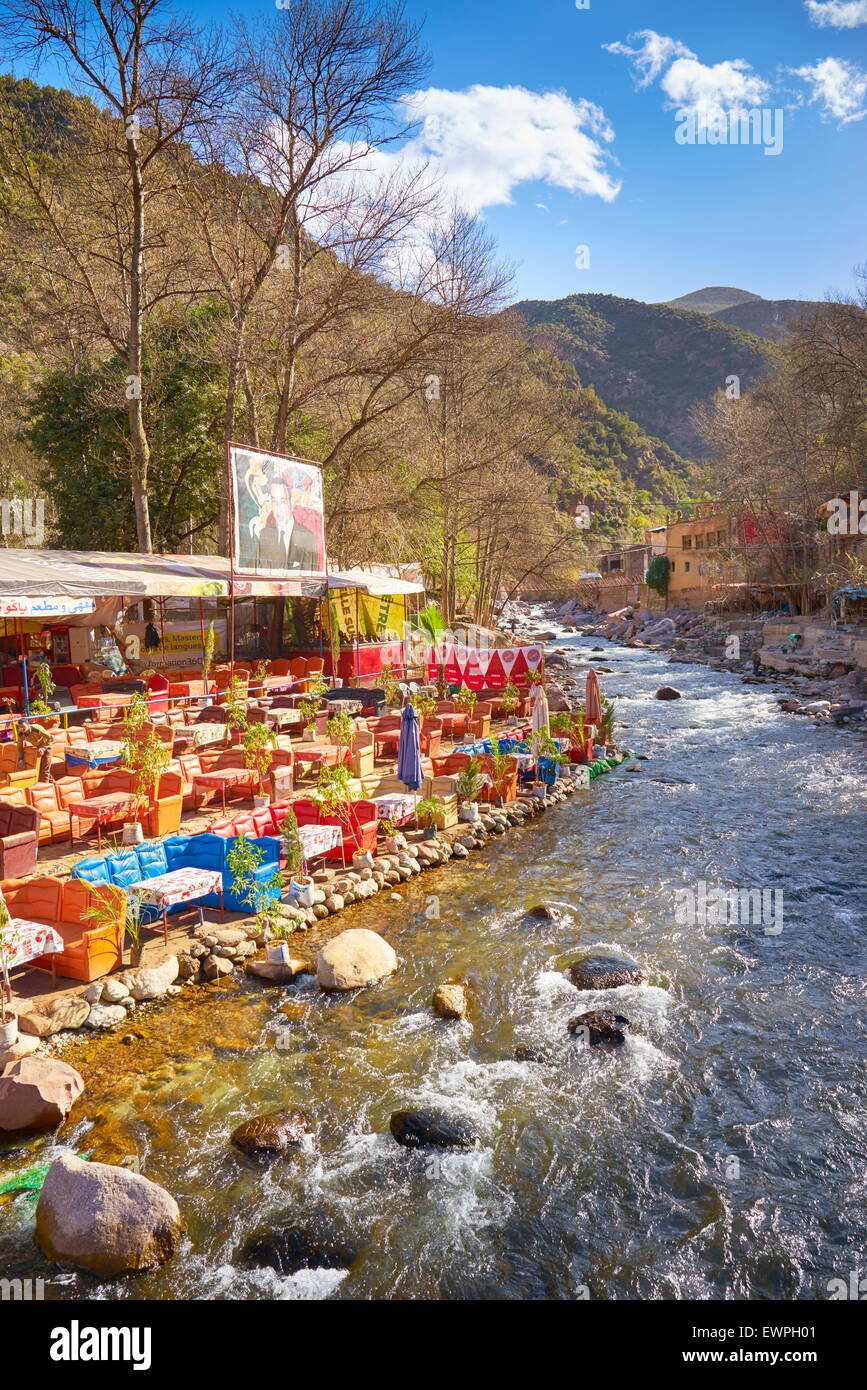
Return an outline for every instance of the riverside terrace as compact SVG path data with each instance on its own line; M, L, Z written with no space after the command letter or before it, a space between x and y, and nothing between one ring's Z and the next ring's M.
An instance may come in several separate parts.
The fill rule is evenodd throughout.
M177 992L182 984L216 979L242 965L250 973L279 984L310 964L286 950L263 962L256 953L289 931L309 931L374 893L393 891L420 870L465 857L489 838L522 824L624 758L609 736L604 749L579 714L557 713L535 752L529 741L534 690L482 697L462 688L453 701L438 700L433 689L416 693L423 783L414 797L395 774L402 713L348 715L344 703L321 695L317 710L303 703L301 735L280 732L285 705L262 694L233 707L233 690L223 691L206 711L193 698L137 724L135 738L164 746L166 761L146 799L137 798L135 773L116 760L89 767L88 753L129 735L129 728L93 719L78 730L53 730L37 766L7 769L0 805L31 815L30 845L17 832L15 852L29 851L30 863L0 884L12 919L26 925L12 967L19 1036L0 1056L4 1064L40 1047L40 1040L69 1027L118 1025L136 1004L126 985L132 965L143 979L141 999ZM124 889L174 871L188 875L177 898L153 893L137 950L123 941ZM258 881L270 880L270 898L239 893L228 849L242 835L261 852ZM285 887L274 888L287 807L293 809L306 858ZM101 823L69 810L99 798L110 804ZM49 927L59 938L27 939L27 924ZM116 911L100 917L99 902L111 896ZM134 816L142 827L143 843L135 844ZM251 743L249 729L269 730Z

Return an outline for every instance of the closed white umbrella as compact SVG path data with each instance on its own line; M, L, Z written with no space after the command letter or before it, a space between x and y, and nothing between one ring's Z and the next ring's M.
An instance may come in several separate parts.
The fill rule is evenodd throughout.
M543 687L539 686L536 692L531 715L531 726L532 730L531 743L534 753L537 758L544 739L550 736L550 717L547 697Z

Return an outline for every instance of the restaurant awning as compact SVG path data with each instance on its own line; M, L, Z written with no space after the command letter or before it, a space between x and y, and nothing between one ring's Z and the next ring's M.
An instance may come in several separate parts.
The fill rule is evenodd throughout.
M29 599L57 606L27 609L36 616L58 614L67 600L121 595L126 598L202 596L228 597L230 590L229 560L221 556L152 555L137 553L88 552L28 549L0 549L0 600ZM300 578L235 576L234 586L235 597L323 597L327 589L323 581ZM15 615L24 616L22 609L14 609Z
M333 572L328 575L328 585L330 589L355 589L372 596L417 594L425 592L423 584L390 575L378 569L355 569L343 572Z

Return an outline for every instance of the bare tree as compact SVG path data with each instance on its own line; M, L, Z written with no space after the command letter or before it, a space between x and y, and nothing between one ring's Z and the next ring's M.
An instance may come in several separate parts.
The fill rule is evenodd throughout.
M241 23L236 27L236 49L240 73L239 100L214 134L206 178L191 189L228 316L228 382L225 417L226 439L234 435L240 393L247 402L248 427L278 451L285 448L291 415L310 399L310 388L298 389L300 363L318 336L336 333L337 322L356 310L396 238L412 223L429 198L420 173L385 178L377 188L360 178L377 150L405 133L406 126L394 116L396 103L419 79L426 65L415 26L406 19L401 2L378 7L373 0L293 0L292 5L253 25ZM271 418L267 425L255 407L262 342L270 344L280 363L266 394ZM261 310L262 320L251 343L251 321ZM224 499L220 543L226 544L226 507Z
M75 91L96 101L75 148L48 160L35 159L28 136L13 113L6 113L8 170L22 198L21 214L33 234L30 245L39 289L66 321L71 314L81 342L116 353L127 365L125 396L129 426L130 476L139 548L148 553L152 547L148 492L150 448L143 412L145 331L150 317L170 298L197 296L204 286L192 270L183 228L178 226L179 172L193 160L184 147L216 113L230 87L231 73L218 33L177 14L166 0L0 0L8 47L18 57L62 62Z

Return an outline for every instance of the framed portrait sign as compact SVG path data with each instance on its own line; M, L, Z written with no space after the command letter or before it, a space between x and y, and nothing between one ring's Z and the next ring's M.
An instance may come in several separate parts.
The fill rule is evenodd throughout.
M233 443L228 447L228 469L233 521L234 567L238 573L322 579L326 572L324 508L321 467L317 463L285 455L266 452Z

